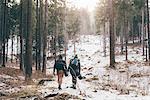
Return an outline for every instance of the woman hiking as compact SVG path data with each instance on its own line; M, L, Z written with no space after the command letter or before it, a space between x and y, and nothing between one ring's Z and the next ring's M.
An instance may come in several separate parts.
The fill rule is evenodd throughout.
M59 55L59 57L57 61L55 61L53 73L55 76L55 70L57 70L58 86L58 89L60 90L63 88L61 88L63 76L66 69L67 69L66 64L66 62L61 58L63 58L62 55Z

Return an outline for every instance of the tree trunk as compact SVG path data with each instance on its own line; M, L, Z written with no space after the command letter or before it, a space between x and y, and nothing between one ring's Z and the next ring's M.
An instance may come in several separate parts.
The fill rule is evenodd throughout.
M138 26L139 30L138 28L139 32L138 33L138 39L140 44L141 42L141 23L139 23Z
M7 38L7 42L6 49L7 47L6 54L6 64L8 61L8 36Z
M103 47L104 57L106 57L106 30L104 29L106 29L105 25L106 26L104 21L103 32Z
M38 31L39 27L39 6L38 8L39 4L39 0L36 0L36 67L35 65L37 71L38 69L38 34L39 32L38 33L39 29Z
M121 32L120 36L121 48L121 54L123 54L124 43L122 42L124 42L123 33L124 33L123 28L124 25L121 25L121 30L120 34Z
M11 52L11 64L13 61L13 52L14 54L13 50L14 52L13 48L14 44L13 38L14 34L12 32L12 39L11 37L12 42L11 47L12 45Z
M55 32L54 39L54 58L56 62L56 34Z
M127 32L128 28L128 22L126 18L126 13L125 11L124 20L124 28L125 40L125 49L126 55L125 53L126 57L126 60L128 60L128 49L127 51L128 47L127 49L128 41L128 30Z
M114 67L115 61L115 42L114 29L114 11L113 4L113 0L111 0L110 3L110 8L111 6L110 13L110 20L109 18L110 22L109 26L110 28L110 67Z
M147 26L148 38L148 52L149 62L150 60L150 39L149 26L149 0L145 0L147 1Z
M132 39L134 45L134 22L132 22Z
M9 9L6 5L6 17L5 21L6 19L5 32L6 36L5 37L5 41L7 44L5 48L6 48L6 58L5 56L6 60L5 60L7 64L8 58L8 45L9 33L8 35L9 29L9 23L8 25L9 19L8 21L9 14L8 9Z
M19 35L17 35L17 47L16 60L16 64L18 60L19 50Z
M31 79L32 71L32 0L27 0L27 30L26 45L26 52L25 52L26 54L25 59L26 59L25 66L25 70L26 72L25 75L26 73L25 78L27 81L29 79L30 80Z
M0 5L1 3L0 8L0 67L2 64L2 29L3 23L2 25L3 18L2 20L3 16L3 11L2 4L2 0L0 0Z
M2 44L3 48L2 46L3 50L3 61L2 66L5 67L5 59L6 61L5 56L5 44L6 40L5 42L6 36L6 0L4 0L4 4L2 5L4 5L4 9L2 10L4 10L3 15L4 13L3 18L3 34L2 32L3 36L3 46Z
M20 27L19 25L20 29L19 28L20 36L20 70L24 72L25 72L24 66L23 53L24 49L22 48L24 47L23 42L23 23L22 25L23 21L23 0L21 0L20 3Z
M64 42L65 48L64 47L65 57L65 62L67 59L67 52L66 54L67 50L68 37L68 33L66 31L67 27L66 29L66 21L67 23L66 14L67 14L66 9L66 1L65 3L64 6L65 4L64 15L64 32L63 30L64 35L64 39L65 43Z
M41 62L42 58L41 55L41 51L42 47L41 49L42 45L42 41L43 27L43 0L40 0L40 4L39 13L39 27L38 40L38 70L41 70L41 65L42 67Z
M144 8L142 8L142 23L141 28L142 40L142 45L143 55L142 53L143 57L145 55L144 44L144 36L145 38L144 33Z
M45 19L44 17L45 21L44 29L43 40L43 67L42 71L46 76L46 68L47 58L46 54L47 50L47 40L48 26L47 22L48 20L47 21L48 15L48 4L47 0L45 0Z

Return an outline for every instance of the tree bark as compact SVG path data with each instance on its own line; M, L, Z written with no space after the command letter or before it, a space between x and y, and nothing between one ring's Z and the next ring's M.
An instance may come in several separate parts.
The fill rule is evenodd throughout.
M2 64L2 29L3 23L2 25L3 19L3 11L2 4L2 0L0 0L0 5L1 3L0 8L0 67Z
M3 46L2 44L3 48L2 46L3 50L3 61L2 66L5 67L5 59L6 61L5 56L5 44L6 40L5 42L6 36L6 0L4 0L4 5L3 3L4 8L3 11L4 9L3 15L4 13L3 18L3 34L2 32L3 36Z
M64 32L64 40L65 38L64 42L65 40L64 46L65 44L64 48L65 46L64 50L65 54L65 62L67 59L67 47L68 43L67 45L68 41L68 33L66 31L67 27L66 29L66 21L67 23L66 14L67 16L66 9L66 1L65 3L64 6L65 4L64 13L64 29L63 34Z
M134 45L134 23L132 19L132 39Z
M124 33L123 28L124 25L121 25L121 29L120 36L121 48L121 54L123 54L124 43L122 42L124 42L123 33Z
M39 29L38 31L39 27L38 28L39 24L39 6L38 8L39 4L39 0L36 0L36 67L35 65L37 71L38 69L38 35L39 31L38 33Z
M103 32L103 47L104 57L106 57L106 30L104 29L106 29L105 25L106 26L104 21Z
M47 40L48 26L47 22L48 20L47 21L48 15L48 4L47 0L45 0L45 19L44 17L45 21L44 29L43 42L43 67L42 71L46 76L46 68L47 58L46 54L47 50Z
M9 19L8 21L9 14L8 9L10 8L7 7L7 3L6 6L6 17L5 21L6 19L5 30L5 40L6 48L5 46L6 50L5 53L6 51L5 57L6 64L8 60L8 41L9 35L8 37L9 33L8 35L9 29L9 23L8 25ZM8 1L7 2L8 4ZM7 44L6 45L6 43L7 43Z
M128 41L128 22L126 18L126 13L125 11L124 20L124 28L125 40L125 49L126 55L125 53L126 57L126 60L128 60L128 47L127 49Z
M143 55L142 53L143 57L145 55L144 44L144 36L145 38L144 33L144 8L142 8L141 12L142 10L142 23L141 28L142 40L142 45Z
M150 62L150 36L149 29L150 31L149 26L149 0L145 0L147 1L147 26L148 38L148 58Z
M12 32L12 39L11 37L12 42L11 47L11 64L13 61L13 55L14 51L13 53L14 49L13 51L14 43L13 38L14 34Z
M110 67L114 67L115 61L115 42L114 29L114 13L113 9L114 11L113 4L113 0L111 0L110 3L110 8L111 6L110 13L110 20L109 18L110 22L109 26L110 28Z
M27 30L26 45L26 53L25 51L26 55L25 58L26 56L25 60L26 58L25 67L26 73L25 78L26 80L30 79L29 80L31 79L32 71L32 0L27 0Z
M23 58L24 60L23 55L23 50L24 52L23 46L24 48L23 41L23 23L22 25L23 21L23 0L21 0L20 3L20 31L19 29L20 33L20 70L24 72L25 72L24 65L24 61Z

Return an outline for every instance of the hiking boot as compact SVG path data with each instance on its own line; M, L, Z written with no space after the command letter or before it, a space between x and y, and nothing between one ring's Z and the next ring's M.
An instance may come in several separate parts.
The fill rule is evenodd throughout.
M76 85L72 85L72 87L70 88L76 89Z
M73 89L76 89L76 86L73 86Z
M59 85L58 89L61 90L62 90L61 85Z

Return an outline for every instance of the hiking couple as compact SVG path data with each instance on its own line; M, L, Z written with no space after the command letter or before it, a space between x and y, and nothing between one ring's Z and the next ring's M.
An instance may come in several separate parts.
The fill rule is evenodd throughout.
M67 70L67 66L65 60L64 62L62 55L59 55L59 56L58 60L55 61L53 73L55 76L55 70L57 70L58 84L58 89L61 90L62 89L61 86L64 73L66 77L67 76L69 75L67 73L69 70L72 77L72 84L73 82L72 88L75 89L76 89L77 77L80 79L82 79L82 77L80 73L81 70L80 61L78 58L78 57L76 54L75 57L72 59L71 59Z

